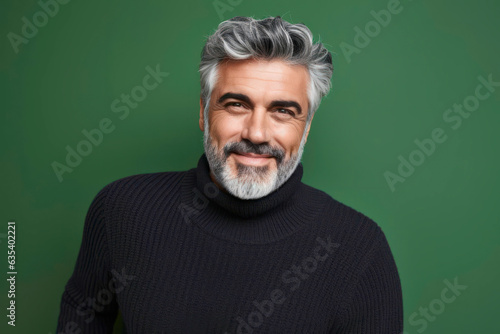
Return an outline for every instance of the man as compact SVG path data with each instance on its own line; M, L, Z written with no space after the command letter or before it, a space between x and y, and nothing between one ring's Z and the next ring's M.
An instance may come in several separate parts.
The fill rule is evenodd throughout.
M313 117L322 97L328 93L333 69L331 54L319 43L313 44L311 31L304 25L287 23L279 17L257 20L240 16L222 23L205 44L200 65L201 89L199 125L204 134L204 153L199 160L197 167L183 172L168 172L134 175L110 183L96 195L87 214L81 248L74 271L63 294L58 325L58 332L110 333L119 309L126 331L133 333L400 333L402 329L402 291L396 265L384 234L375 222L323 192L302 183L303 167L300 161Z

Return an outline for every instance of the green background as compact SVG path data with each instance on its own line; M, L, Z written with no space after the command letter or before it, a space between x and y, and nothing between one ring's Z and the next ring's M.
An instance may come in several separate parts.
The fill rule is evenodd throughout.
M500 28L500 3L493 1L461 1L401 0L400 12L348 61L340 46L342 42L355 45L355 27L362 29L375 18L369 12L385 9L390 1L305 1L220 0L228 6L218 11L212 1L166 2L154 1L72 1L59 7L59 11L15 52L7 36L10 31L21 36L24 16L30 21L41 8L37 1L1 1L1 127L2 145L1 164L2 186L0 234L1 272L7 271L7 221L16 221L17 259L16 328L8 327L5 315L1 315L0 333L55 333L62 291L73 269L81 240L85 215L93 197L107 183L132 174L193 169L203 151L202 134L198 126L199 100L199 58L205 37L213 32L221 21L237 15L259 18L279 15L292 23L304 23L334 54L333 90L323 101L314 118L303 158L304 182L373 218L387 235L399 270L404 294L405 328L406 333L494 333L498 327L497 315L500 304L500 235L498 205L499 170L498 139L500 88L493 93L455 130L442 119L445 111L474 93L480 75L500 82L499 54ZM95 129L103 118L111 118L115 129L59 183L51 165L54 161L64 163L67 144L73 148L84 138L81 131ZM383 174L387 171L397 173L399 154L407 159L417 147L413 140L429 138L434 128L442 128L447 137L403 183L397 183L392 192ZM122 120L110 108L111 102L141 83L147 66L157 66L170 75ZM410 315L440 298L446 280L455 280L468 287L425 327L409 323ZM1 310L7 308L7 282L0 280Z

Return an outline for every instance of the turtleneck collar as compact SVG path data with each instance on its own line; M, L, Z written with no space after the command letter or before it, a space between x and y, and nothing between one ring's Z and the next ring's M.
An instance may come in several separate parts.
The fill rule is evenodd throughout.
M299 163L294 171L287 181L278 188L266 196L256 199L243 199L236 197L217 188L217 191L213 190L217 187L210 177L210 168L205 152L198 161L198 165L196 169L197 185L199 191L212 198L212 201L227 211L242 218L251 218L265 213L275 208L286 201L296 192L301 180L303 173L303 168L302 163ZM215 192L218 196L212 196Z
M199 159L197 167L187 171L184 177L181 190L181 212L184 216L184 220L189 224L193 223L208 233L218 238L227 240L241 244L261 244L268 243L282 239L294 233L305 226L314 224L327 199L327 195L320 191L302 183L303 167L300 162L296 169L287 181L280 187L268 195L258 199L248 200L238 198L219 189L210 177L210 169L205 153Z

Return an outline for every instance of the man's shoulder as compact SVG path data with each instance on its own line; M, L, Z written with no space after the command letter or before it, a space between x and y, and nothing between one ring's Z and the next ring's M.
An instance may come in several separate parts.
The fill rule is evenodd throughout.
M320 234L330 237L332 243L336 243L340 245L342 254L345 258L346 263L365 263L372 258L369 254L373 254L377 251L392 255L386 236L381 226L374 220L367 215L333 197L324 191L308 186L309 191L314 192L317 199L322 198L326 201L319 215L317 228Z
M187 170L185 171L173 171L146 173L134 174L116 179L106 184L99 192L101 193L105 193L108 202L129 202L141 197L156 196L177 190L184 176L192 170Z
M332 196L326 192L317 188L304 184L303 185L303 189L311 194L315 198L324 202L325 204L321 214L323 217L327 225L333 229L349 230L359 234L365 232L373 236L382 233L381 228L372 218L351 206Z

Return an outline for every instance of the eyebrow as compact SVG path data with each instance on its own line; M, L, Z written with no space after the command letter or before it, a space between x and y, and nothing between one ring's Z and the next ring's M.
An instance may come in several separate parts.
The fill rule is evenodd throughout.
M223 95L218 99L218 103L222 103L225 100L231 98L243 101L253 107L254 104L253 104L251 100L248 96L244 94L234 93L228 92ZM270 107L295 107L300 115L302 113L302 109L300 105L300 104L295 101L291 100L274 100L270 103Z

